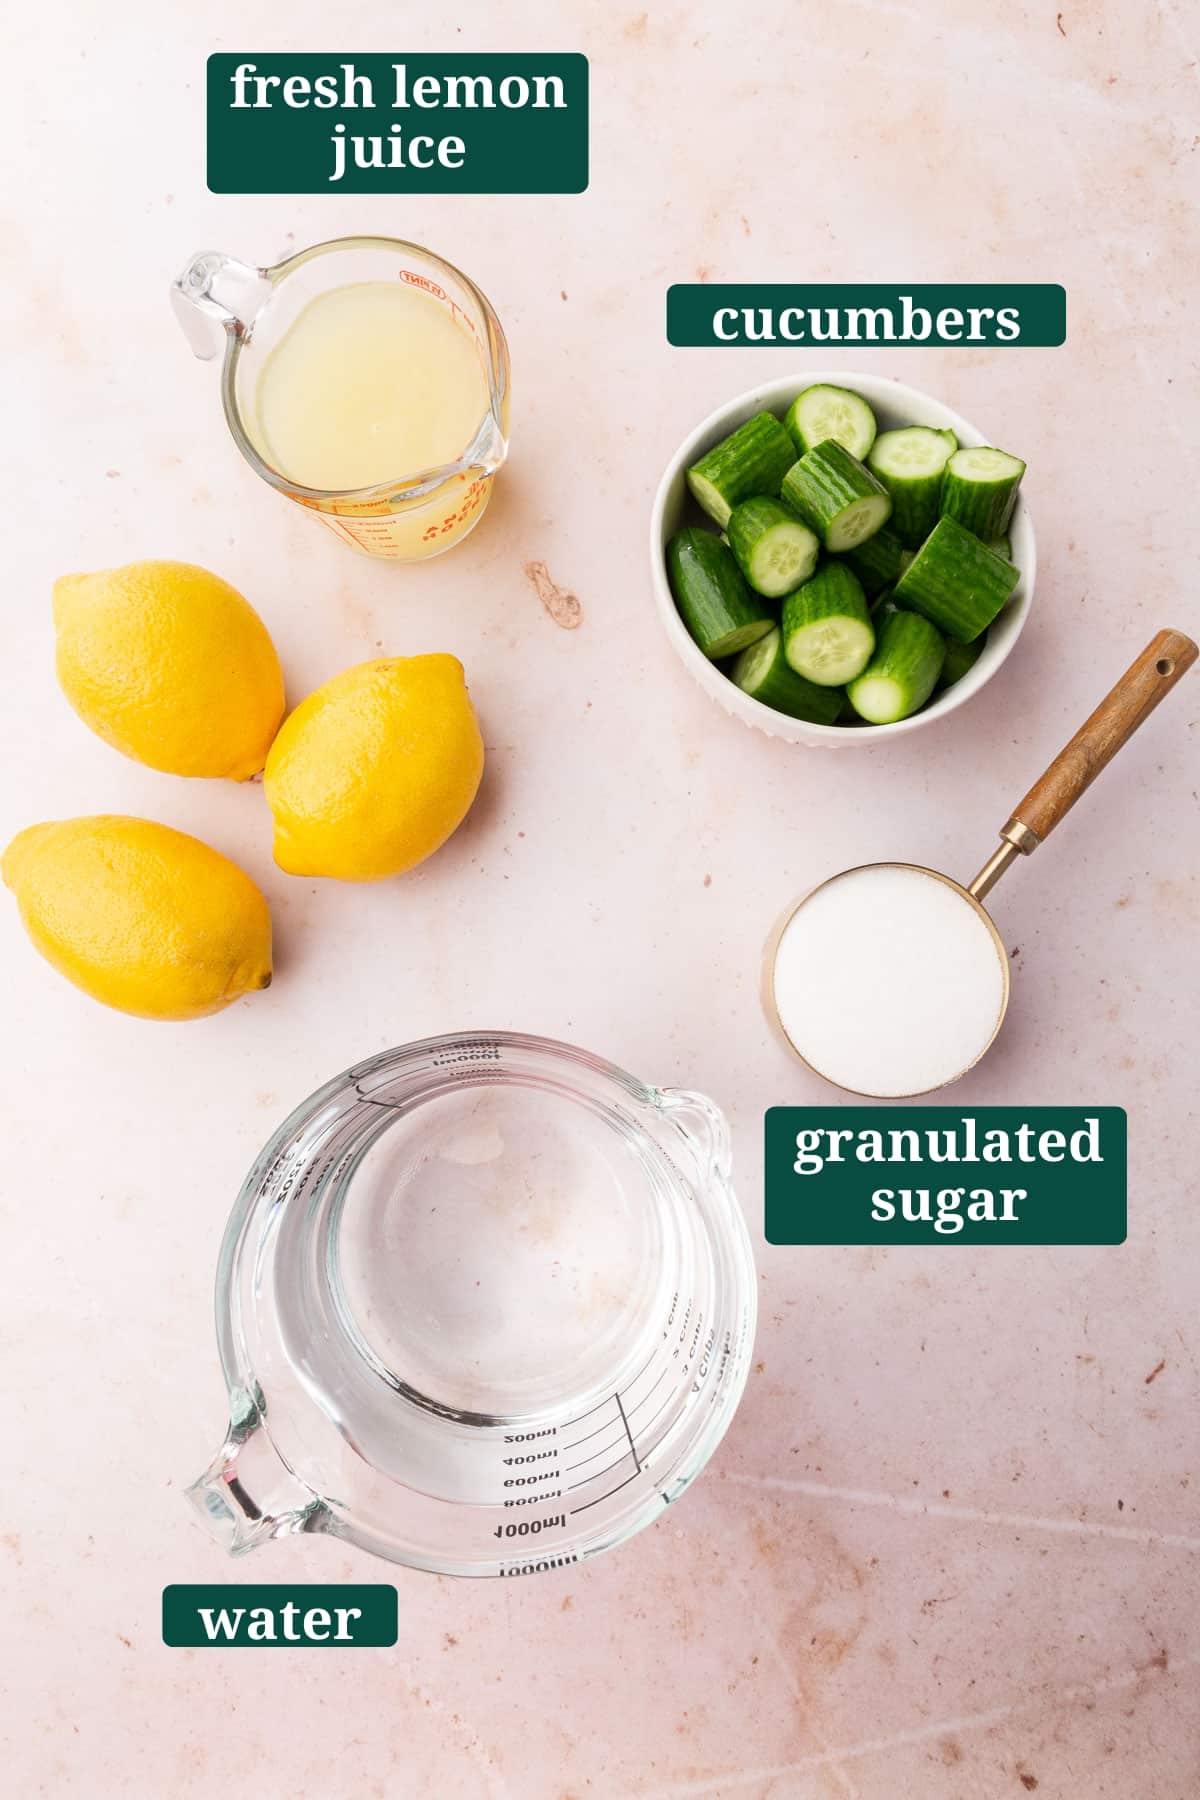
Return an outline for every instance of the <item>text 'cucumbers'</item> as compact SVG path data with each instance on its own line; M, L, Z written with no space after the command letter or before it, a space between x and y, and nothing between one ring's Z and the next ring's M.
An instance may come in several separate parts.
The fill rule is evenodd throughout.
M832 553L844 552L872 537L889 519L893 503L878 479L842 445L831 438L815 446L789 468L782 480L781 496L817 534L825 548Z
M778 496L784 475L796 456L790 436L773 413L764 412L755 415L707 452L687 472L687 483L698 504L724 529L734 505L755 495Z
M1016 501L1018 489L1026 467L1023 461L991 446L958 450L948 461L943 479L940 506L942 515L953 519L982 540L994 540L1006 533Z
M775 622L765 602L748 587L729 548L714 533L690 527L676 534L668 544L666 561L670 585L679 612L691 636L705 656L713 661L736 653L770 632Z
M924 615L947 635L969 644L988 628L1005 604L1019 581L1019 571L951 517L941 518L894 587L897 602Z
M825 562L813 577L784 599L782 625L785 657L791 669L819 686L840 687L852 680L866 667L876 639L863 589L852 571L838 562Z
M919 710L933 693L944 663L945 644L937 628L918 613L908 612L884 603L876 612L877 641L873 655L862 673L847 686L848 697L856 712L871 724L893 724Z
M830 440L838 442L860 460L865 459L876 437L876 420L872 409L862 397L850 390L829 384L816 384L802 391L787 410L784 422L798 453L802 455L820 443Z
M739 566L749 585L762 595L776 599L790 591L811 575L817 564L820 548L816 535L781 501L761 495L739 503L732 511L727 527L728 541Z
M844 699L841 689L817 685L795 672L784 657L781 630L774 628L758 642L741 652L730 669L731 678L742 691L777 711L808 722L829 725L836 722L842 710Z

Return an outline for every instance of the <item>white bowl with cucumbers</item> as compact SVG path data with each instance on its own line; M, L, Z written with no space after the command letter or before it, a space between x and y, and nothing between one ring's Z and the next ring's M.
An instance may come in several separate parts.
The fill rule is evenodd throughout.
M979 692L1008 656L1029 614L1036 569L1034 532L1020 487L1026 464L938 400L904 384L865 374L818 372L766 383L716 410L686 438L670 462L655 497L651 526L651 563L656 602L669 637L697 682L730 713L769 735L814 748L867 747L945 716Z

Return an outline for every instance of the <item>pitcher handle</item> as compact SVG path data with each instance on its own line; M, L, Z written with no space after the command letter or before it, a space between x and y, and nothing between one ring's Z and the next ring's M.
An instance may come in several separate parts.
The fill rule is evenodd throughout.
M257 314L271 290L269 272L212 250L195 254L170 288L171 305L195 356L201 360L214 360L229 335L241 337L248 335Z

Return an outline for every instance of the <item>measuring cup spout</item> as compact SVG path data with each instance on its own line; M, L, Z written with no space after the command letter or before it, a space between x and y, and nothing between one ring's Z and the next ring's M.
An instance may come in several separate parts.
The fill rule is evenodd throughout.
M206 1471L185 1492L209 1531L231 1555L243 1555L269 1539L293 1534L326 1531L330 1517L323 1502L288 1470L262 1426L262 1414L253 1400L244 1394L234 1394L230 1430L221 1448Z
M267 272L219 252L207 251L194 255L179 277L172 284L170 292L172 307L195 356L208 362L220 354L228 334L245 337L272 287Z
M732 1167L732 1148L727 1124L723 1114L713 1101L701 1093L686 1090L666 1089L659 1092L659 1102L684 1140L701 1192L714 1181L728 1182Z

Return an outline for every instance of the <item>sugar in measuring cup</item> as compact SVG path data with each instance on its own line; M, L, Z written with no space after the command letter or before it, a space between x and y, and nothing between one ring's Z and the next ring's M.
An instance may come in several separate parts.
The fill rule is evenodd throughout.
M994 1042L1009 1002L1009 963L1003 940L981 902L1016 858L1032 854L1197 658L1197 644L1177 630L1159 631L1022 800L1000 832L1001 844L968 886L923 866L894 863L865 865L833 876L809 892L787 915L769 942L764 968L766 1009L791 1049L810 1069L839 1087L873 1098L907 1098L945 1086L968 1072Z
M195 256L171 288L172 302L197 357L211 361L223 347L222 394L226 421L240 451L261 479L309 510L352 547L376 557L409 563L438 555L463 539L481 518L508 447L509 361L503 330L487 298L459 269L417 245L383 237L353 237L312 246L271 267L257 268L212 251Z

